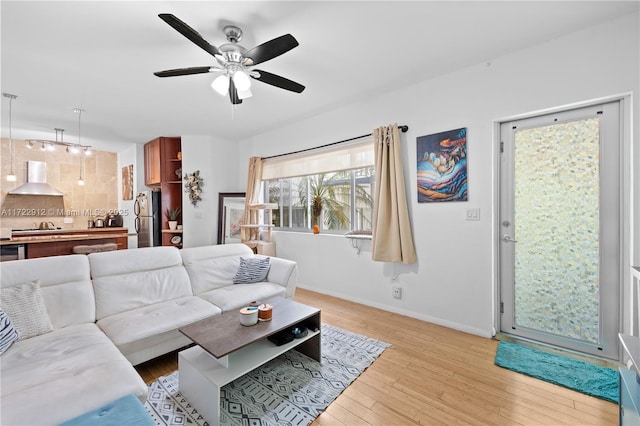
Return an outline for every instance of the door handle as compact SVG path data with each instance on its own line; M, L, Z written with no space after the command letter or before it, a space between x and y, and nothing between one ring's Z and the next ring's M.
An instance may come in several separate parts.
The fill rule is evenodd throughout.
M517 241L510 236L506 234L503 237L503 241L506 242L511 242L516 243Z

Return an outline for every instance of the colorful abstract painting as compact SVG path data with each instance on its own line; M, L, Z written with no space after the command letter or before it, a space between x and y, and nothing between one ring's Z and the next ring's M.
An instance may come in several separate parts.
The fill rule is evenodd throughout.
M417 195L419 203L454 201L467 201L467 128L462 128L429 135L417 137Z

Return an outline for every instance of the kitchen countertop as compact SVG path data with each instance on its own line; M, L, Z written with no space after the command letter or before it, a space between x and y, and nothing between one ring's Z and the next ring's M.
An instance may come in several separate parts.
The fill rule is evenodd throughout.
M58 241L89 240L94 239L114 238L129 237L128 228L120 227L112 227L110 228L103 228L79 229L70 230L66 229L40 230L34 230L12 231L11 239L0 241L0 245L4 245L26 243L30 244L35 243L44 243Z

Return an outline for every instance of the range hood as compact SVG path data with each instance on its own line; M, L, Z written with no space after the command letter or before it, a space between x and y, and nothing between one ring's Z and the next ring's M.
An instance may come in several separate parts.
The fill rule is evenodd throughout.
M8 194L17 195L35 195L58 196L63 196L64 193L46 183L46 163L39 161L27 161L27 182L9 191Z

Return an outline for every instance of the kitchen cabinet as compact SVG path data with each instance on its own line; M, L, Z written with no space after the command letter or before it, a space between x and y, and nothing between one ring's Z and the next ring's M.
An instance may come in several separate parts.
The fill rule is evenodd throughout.
M26 258L34 258L67 255L73 254L73 247L80 245L96 245L100 244L113 243L117 244L117 250L128 249L128 232L127 228L94 228L96 229L78 230L32 231L12 233L11 240L2 242L2 244L20 244L25 246Z
M151 187L160 188L161 198L161 227L164 233L164 230L169 231L168 218L165 211L170 208L174 209L182 207L182 196L183 186L182 182L181 137L159 137L145 144L145 181L146 185ZM164 234L162 240L162 245L171 245L181 247L183 243L177 244L170 241L177 241L173 237L179 233L173 232L174 235ZM182 215L178 215L178 223L182 224Z
M161 138L157 138L149 142L144 145L144 167L145 185L150 186L155 186L160 185L161 181L161 146L160 148Z

